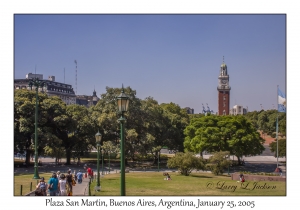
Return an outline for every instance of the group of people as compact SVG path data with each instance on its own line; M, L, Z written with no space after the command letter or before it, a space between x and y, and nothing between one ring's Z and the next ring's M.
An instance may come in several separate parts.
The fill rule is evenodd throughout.
M46 195L55 196L72 196L73 194L73 186L77 185L76 184L76 180L78 183L82 183L83 175L83 174L79 169L78 173L74 172L72 175L71 169L69 169L66 175L62 173L61 174L59 170L57 173L53 173L51 177L48 182L47 184L43 176L40 180L40 181L36 187L35 194L37 196L48 196Z
M245 179L243 174L241 174L239 175L240 179L239 181L241 182L245 182Z
M162 175L167 177L163 179L165 180L171 180L171 178L169 174L170 173L163 173L164 174Z

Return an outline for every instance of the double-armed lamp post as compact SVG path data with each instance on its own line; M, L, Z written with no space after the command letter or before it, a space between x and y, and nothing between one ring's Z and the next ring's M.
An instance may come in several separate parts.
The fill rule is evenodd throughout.
M228 164L228 177L230 174L230 164ZM230 160L230 153L228 156L229 162Z
M110 173L110 157L111 151L109 149L108 153L109 151L109 175Z
M159 173L159 169L160 159L160 151L158 151L158 171Z
M32 86L34 86L36 91L36 99L35 116L35 151L35 156L34 173L34 179L39 179L38 166L38 133L37 129L38 123L38 89L44 87L45 83L44 81L41 81L37 78L35 78L30 81L29 82L28 84L32 91Z
M117 120L120 122L121 134L121 180L120 178L121 184L121 196L125 196L125 155L124 157L125 149L124 127L124 123L126 119L124 117L124 111L125 113L128 109L129 101L129 97L124 93L124 89L122 84L122 90L121 94L117 97L118 109L118 110L121 114L121 117Z
M99 157L101 142L102 136L99 132L99 131L98 132L95 136L97 145L97 187L96 185L95 190L99 191L101 190L100 181L99 166L99 161L100 157Z
M102 156L102 175L104 175L103 161L104 155L104 150L102 148L101 152Z

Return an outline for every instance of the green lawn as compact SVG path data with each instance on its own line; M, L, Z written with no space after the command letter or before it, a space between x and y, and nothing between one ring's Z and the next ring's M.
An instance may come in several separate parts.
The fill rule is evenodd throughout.
M170 173L172 180L168 181L165 181L162 172L131 172L126 174L126 195L131 196L180 196L195 196L199 195L206 196L286 196L286 182L264 181L258 182L257 188L253 189L255 181L246 182L243 186L245 189L241 188L241 184L236 181L231 180L231 178L226 176L215 176L209 173L193 173L189 176L183 176L174 171ZM100 193L93 190L96 185L96 180L91 183L91 195L102 196L120 196L120 173L112 173L100 178L101 189ZM26 175L22 174L15 174L14 179L14 195L16 196L20 195L20 189L22 184L22 194L24 195L30 191L30 186L32 182L32 189L35 189L37 180L33 179L33 174ZM39 173L40 177L45 177L46 182L51 177L52 173ZM258 185L262 188L265 184L265 188L270 185L270 189L258 189Z
M215 176L209 173L193 173L189 176L184 176L180 175L176 172L169 173L173 179L169 181L165 181L162 172L131 172L126 174L126 195L131 196L169 196L173 195L177 196L181 195L188 196L204 195L211 196L211 195L218 196L260 196L264 195L273 196L286 196L286 182L264 181L258 182L254 189L255 182L245 182L241 188L241 183L231 180L231 178L226 176ZM120 196L120 174L109 174L100 179L101 191L99 192L93 191L97 181L92 182L91 187L91 195L102 196ZM267 188L269 185L270 189L260 189L263 188Z
M33 190L35 189L37 184L37 180L35 179L33 179L33 174L15 174L14 177L14 195L17 196L21 195L21 184L22 186L22 195L24 195L30 192L30 187L32 186L31 190L32 189ZM44 177L46 182L49 180L52 174L53 173L39 173L40 178L41 177Z

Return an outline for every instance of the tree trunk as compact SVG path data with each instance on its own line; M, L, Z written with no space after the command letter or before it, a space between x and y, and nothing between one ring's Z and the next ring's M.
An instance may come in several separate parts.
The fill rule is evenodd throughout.
M158 163L158 159L156 155L155 154L152 165L157 165Z
M66 165L70 165L71 163L71 150L66 148Z
M30 163L30 159L31 151L30 147L32 143L31 142L31 137L29 136L27 137L26 146L25 144L26 150L25 148L26 152L25 161L26 165L28 165L29 167Z
M26 153L25 162L28 167L30 164L30 162L31 150L27 148L26 151Z
M238 165L241 165L241 158L238 156L237 155L238 161Z

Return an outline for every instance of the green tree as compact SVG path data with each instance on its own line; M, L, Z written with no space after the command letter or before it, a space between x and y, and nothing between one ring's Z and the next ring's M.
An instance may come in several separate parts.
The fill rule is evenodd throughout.
M278 141L278 157L286 157L286 139L281 139L279 140ZM275 142L270 143L270 148L272 152L275 152L275 155L273 156L277 157L277 141L273 141Z
M171 102L172 103L166 103L159 105L161 106L163 110L165 115L168 119L169 124L166 129L166 137L164 140L164 145L160 145L163 146L168 146L170 150L175 150L183 152L184 148L183 149L184 135L184 131L185 127L189 124L189 119L190 119L186 111L187 110L180 107L180 106L176 104Z
M30 162L30 155L32 155L34 151L33 147L34 139L35 111L36 95L35 91L23 90L15 90L14 93L14 149L17 151L26 151L26 156L25 161L28 165ZM41 128L44 122L44 118L42 114L42 108L43 100L47 98L47 95L39 92L38 94L39 98L38 109L38 138L39 142L38 149L40 154L44 145L42 141L41 142L42 132Z
M213 152L222 150L226 150L226 141L225 143L220 139L224 138L222 135L222 131L218 125L219 119L220 117L215 115L211 115L209 116L204 116L200 118L193 118L190 123L185 129L184 132L185 136L184 145L186 151L191 151L199 153L201 153L204 151Z
M168 159L167 164L168 167L171 168L178 168L180 174L187 176L195 169L204 169L204 162L203 158L199 157L196 157L193 153L189 152L185 153L181 152L177 152L174 157Z
M95 116L93 116L93 108L86 108L85 106L75 105L69 105L66 109L66 113L69 120L69 124L66 130L67 138L64 139L63 144L66 150L67 164L69 164L71 158L80 160L80 157L84 155L87 151L91 150L96 147L95 135L98 130L96 121Z
M230 151L230 155L236 155L238 158L239 164L242 156L247 155L254 155L261 154L264 149L263 144L264 140L260 136L250 121L243 116L218 116L212 115L199 118L192 119L190 123L184 131L186 138L185 136L184 146L187 151L198 152L202 153L204 151L213 152L226 151Z
M232 134L228 140L230 154L237 156L238 160L238 163L241 164L241 159L243 156L247 156L251 155L251 156L260 154L264 151L264 147L263 144L265 140L261 138L259 133L253 126L250 121L245 118L244 116L238 115L239 116L234 116L232 117L233 123L232 130L233 128Z
M208 161L209 162L206 166L207 168L211 170L213 174L217 175L222 174L224 173L224 169L230 167L228 166L232 163L230 162L232 161L228 160L228 155L229 157L230 153L229 151L226 151L222 152L216 152L211 156L210 157Z
M66 154L67 160L67 164L70 164L71 153L75 154L84 152L91 148L88 146L95 142L94 138L95 130L95 125L90 119L91 112L86 108L82 106L74 105L67 106L59 97L53 96L49 97L43 93L39 93L38 114L38 155L45 153L54 157L56 157L56 160L61 158L61 153L63 150ZM35 92L26 90L15 90L14 118L15 148L17 150L21 150L25 149L27 152L26 162L29 163L31 154L33 153L34 124L35 102Z

